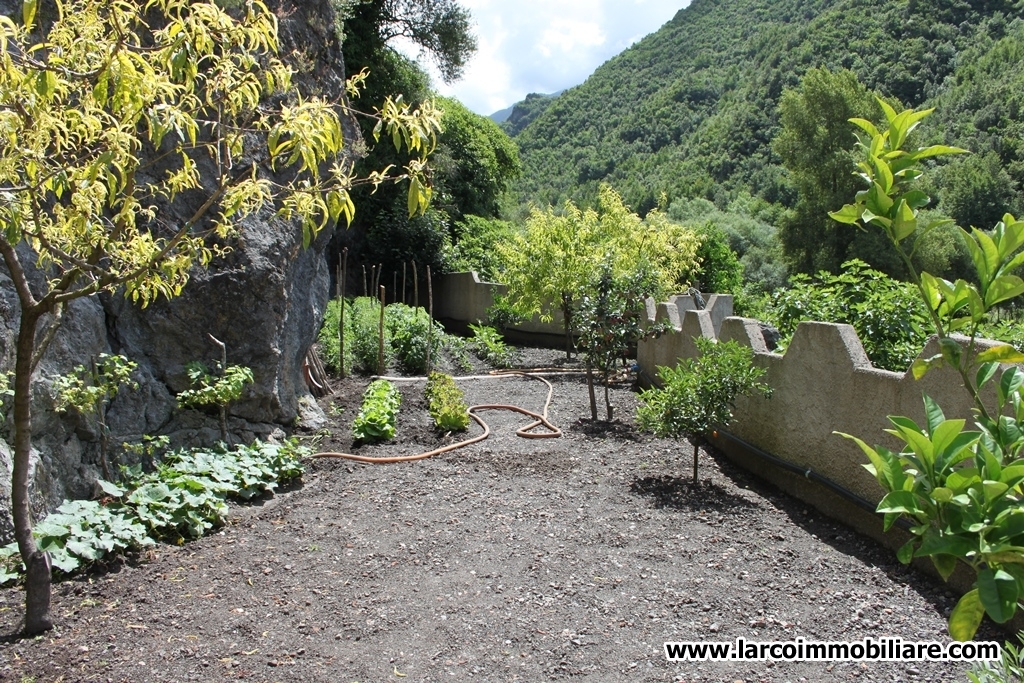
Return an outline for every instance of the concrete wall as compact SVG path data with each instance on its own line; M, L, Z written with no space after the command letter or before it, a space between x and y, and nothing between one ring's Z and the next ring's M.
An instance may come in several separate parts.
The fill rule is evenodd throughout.
M922 393L926 393L939 402L948 417L971 418L972 401L962 385L959 375L950 368L934 369L918 382L910 372L898 373L873 368L853 327L848 325L809 322L800 324L785 355L768 352L757 321L727 316L716 333L711 312L688 310L683 313L674 331L638 345L638 362L648 377L656 377L658 366L675 366L679 359L692 357L697 353L693 338L699 335L724 341L733 340L754 349L755 364L767 370L764 380L773 390L772 398L742 397L736 403L735 419L727 432L755 447L799 467L810 469L875 504L884 494L876 480L861 465L868 461L856 444L833 433L844 432L857 436L869 443L898 449L900 443L882 431L890 426L887 415L906 415L921 424L924 420ZM672 319L674 304L660 304L651 319ZM931 358L938 350L933 339L921 354Z
M434 318L459 331L465 331L466 325L487 321L487 311L493 304L496 297L506 293L508 287L503 284L482 282L475 271L445 274L435 279ZM543 322L536 316L530 321L508 328L506 335L511 341L533 341L537 343L547 342L560 346L564 338L563 315L556 310L550 322Z

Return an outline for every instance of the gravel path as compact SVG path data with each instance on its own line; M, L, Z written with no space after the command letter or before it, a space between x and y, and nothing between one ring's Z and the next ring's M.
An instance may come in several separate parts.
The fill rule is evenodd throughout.
M580 680L591 681L966 681L963 663L667 663L662 643L672 640L849 640L867 637L946 641L945 619L955 600L940 584L898 564L893 554L717 458L702 453L700 485L688 483L689 444L651 438L633 429L636 395L623 386L612 391L621 423L591 425L584 381L574 376L556 379L550 419L565 430L565 438L528 440L513 435L528 419L511 413L485 413L496 435L481 444L416 463L382 466L323 460L312 463L302 485L254 506L233 508L232 523L218 533L182 547L161 546L142 562L62 583L54 591L59 626L45 637L0 643L0 680L21 681L502 681ZM404 384L398 442L354 449L364 455L411 454L444 443L430 428L419 384ZM547 387L534 379L463 381L469 403L505 402L541 410ZM365 378L343 382L331 431L318 448L354 452L348 432ZM23 595L10 588L0 591L0 633L15 632ZM558 358L553 352L531 351L523 362L548 365Z

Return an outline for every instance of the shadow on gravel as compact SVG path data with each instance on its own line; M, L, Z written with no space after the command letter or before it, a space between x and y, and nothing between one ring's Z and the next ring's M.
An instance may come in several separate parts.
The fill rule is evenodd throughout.
M732 493L715 482L709 481L700 481L694 485L691 478L666 475L636 479L629 487L632 493L651 498L657 508L669 508L699 511L717 511L725 517L743 510L755 509L757 506L745 498Z
M588 419L579 419L572 425L571 430L585 435L606 438L612 438L640 443L642 440L635 427L617 419L610 422L601 420L595 421Z

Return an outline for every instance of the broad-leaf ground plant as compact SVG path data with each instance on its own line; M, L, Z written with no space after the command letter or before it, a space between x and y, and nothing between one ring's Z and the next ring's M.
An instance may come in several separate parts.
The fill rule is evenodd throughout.
M20 306L14 370L12 509L15 536L27 567L25 632L31 634L50 629L50 560L32 536L29 483L32 422L30 397L32 373L53 334L36 335L43 323L55 323L68 301L105 292L120 292L143 307L159 296L173 297L183 289L192 266L204 266L225 249L240 220L269 209L300 225L305 245L331 220L351 219L355 210L348 191L359 182L378 184L399 178L410 180L409 210L421 211L431 197L424 173L425 156L435 147L440 114L428 103L413 111L400 100L385 100L378 111L375 135L385 135L415 156L405 169L356 177L345 146L341 117L352 116L343 97L336 102L299 92L290 69L278 57L277 17L259 0L239 4L230 14L217 3L186 0L56 0L53 22L36 22L37 0L25 0L20 23L0 15L0 250ZM199 202L190 218L172 223L157 206L186 192ZM350 95L357 92L365 72L348 81ZM45 270L46 278L30 277L33 266Z
M641 393L636 419L641 427L661 437L686 437L693 447L693 483L698 482L698 448L716 428L724 428L731 422L736 399L742 395L771 396L770 388L759 380L766 371L752 364L753 350L733 341L719 342L699 336L695 341L699 353L697 357L684 359L676 368L658 367L658 376L663 388L652 388Z
M971 640L985 614L1000 624L1012 618L1024 593L1024 372L1017 366L1005 368L1000 364L1024 362L1024 356L1010 345L999 345L979 351L976 334L991 310L1024 292L1024 282L1013 271L1024 264L1024 223L1007 214L991 231L961 231L976 270L977 282L950 282L914 269L912 258L921 237L936 225L918 230L918 213L930 200L914 183L925 171L925 159L964 151L940 145L910 150L907 137L932 110L897 112L880 100L888 124L879 129L866 120L852 120L863 131L859 144L865 155L858 168L867 188L856 195L855 202L830 215L836 220L870 229L881 229L906 267L923 301L941 351L933 357L916 361L911 368L917 378L940 364L955 369L973 400L976 430L967 429L967 419L947 419L936 401L924 396L926 421L922 426L903 416L890 416L893 428L887 431L906 445L897 453L850 436L870 459L867 467L887 492L877 509L884 514L886 530L902 515L911 519L914 537L897 552L901 562L928 556L942 576L947 579L960 559L976 573L975 586L958 601L949 618L949 633L958 640ZM993 393L995 399L983 400L982 391Z
M39 546L50 554L53 568L66 575L115 559L118 555L139 550L160 540L178 543L200 536L223 522L228 510L225 500L229 498L248 500L300 476L303 471L301 457L308 452L293 440L282 444L256 443L251 446L238 445L232 448L182 450L169 454L155 471L145 474L133 469L122 468L127 478L119 485L99 480L105 494L103 501L67 501L35 527L33 532ZM21 559L16 542L0 549L0 585L20 578Z

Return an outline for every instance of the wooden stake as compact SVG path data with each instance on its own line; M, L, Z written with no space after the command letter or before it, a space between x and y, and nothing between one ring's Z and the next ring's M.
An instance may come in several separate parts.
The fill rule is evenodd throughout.
M392 291L393 303L397 302L397 271L393 271L393 286Z
M417 269L415 259L411 262L412 264L413 281L414 293L414 307L418 309L419 305L418 294L418 284Z
M380 308L379 329L378 370L377 375L383 375L385 371L384 356L384 340L385 298L386 295L384 286L379 286L379 293Z
M364 263L362 266L362 271L363 297L368 296L367 281L367 275L365 265Z
M345 295L347 272L347 246L342 253L342 263L338 285L340 310L339 327L339 364L340 370L339 374L341 378L347 377L345 366L345 340L344 336L345 316Z
M402 277L401 303L406 305L406 262L403 262Z
M433 306L432 293L431 272L429 264L426 269L428 296L428 321L427 336L426 359L426 373L429 377L431 373L431 349L433 321Z

